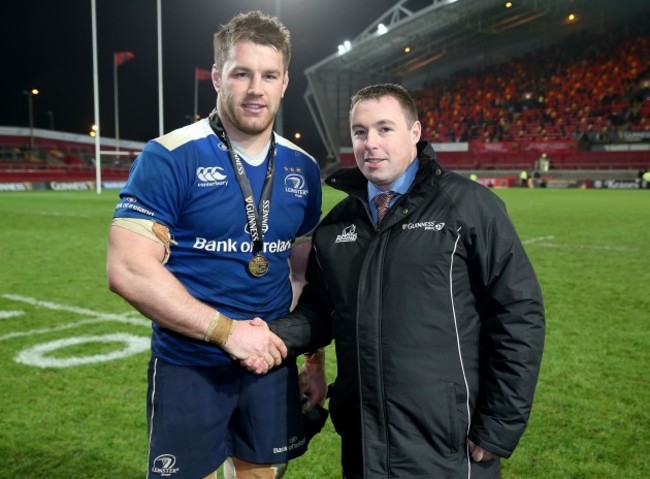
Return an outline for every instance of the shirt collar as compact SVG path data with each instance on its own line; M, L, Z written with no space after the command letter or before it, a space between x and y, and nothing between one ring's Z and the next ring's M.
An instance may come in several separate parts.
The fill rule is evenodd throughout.
M389 190L393 191L401 195L405 194L413 183L419 167L419 159L416 157L415 159L407 169L395 182ZM368 189L368 197L371 203L374 197L383 192L372 183L368 181L367 191Z

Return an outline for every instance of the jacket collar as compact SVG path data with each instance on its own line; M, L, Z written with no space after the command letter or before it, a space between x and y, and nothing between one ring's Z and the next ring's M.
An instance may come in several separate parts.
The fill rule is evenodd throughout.
M367 184L368 182L356 165L355 167L341 168L330 175L324 180L327 185L344 192L352 196L358 197L367 202ZM437 157L431 144L426 141L420 141L417 145L418 157L420 165L411 189L412 190L420 184L428 179L441 176L444 171L437 161Z

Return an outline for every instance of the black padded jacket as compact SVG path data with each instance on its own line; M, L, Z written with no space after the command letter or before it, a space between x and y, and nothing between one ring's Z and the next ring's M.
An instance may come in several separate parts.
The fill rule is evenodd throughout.
M510 457L527 424L543 352L545 321L541 292L536 276L502 202L490 189L440 166L429 143L418 143L419 169L411 189L390 208L378 231L373 224L367 201L367 181L357 168L340 169L325 181L350 195L331 210L315 231L305 287L297 308L286 318L269 323L295 355L335 341L337 373L329 405L334 426L342 438L342 462L349 478L500 478L500 461L472 463L467 448L467 438L501 457Z

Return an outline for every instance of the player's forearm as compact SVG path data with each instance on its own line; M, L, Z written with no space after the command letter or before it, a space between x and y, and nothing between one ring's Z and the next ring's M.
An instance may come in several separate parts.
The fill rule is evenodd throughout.
M107 269L109 289L122 297L144 315L150 319L167 328L192 338L203 339L211 321L215 314L215 310L191 296L184 287L162 264L164 251L161 246L148 239L121 228L112 227L109 238Z
M191 296L178 280L161 265L147 265L146 262L132 263L127 262L114 265L114 271L109 276L109 286L112 291L121 296L145 316L166 328L195 339L203 339L211 320L215 315L215 310Z

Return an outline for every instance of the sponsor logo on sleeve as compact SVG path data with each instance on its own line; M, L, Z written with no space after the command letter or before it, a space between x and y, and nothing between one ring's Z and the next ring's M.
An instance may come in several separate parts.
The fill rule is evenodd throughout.
M116 205L115 209L118 210L122 209L123 210L132 210L151 217L155 216L154 212L144 207L137 204L137 199L133 197L125 197Z

